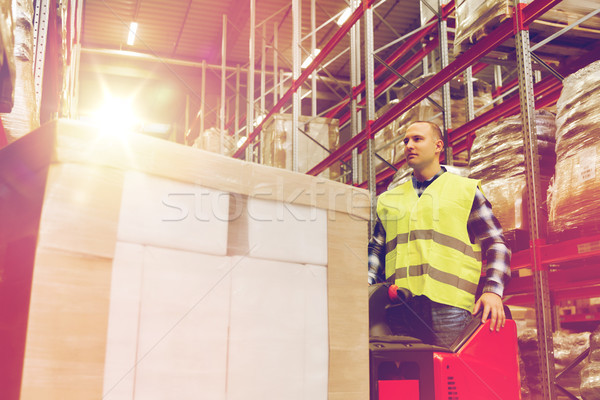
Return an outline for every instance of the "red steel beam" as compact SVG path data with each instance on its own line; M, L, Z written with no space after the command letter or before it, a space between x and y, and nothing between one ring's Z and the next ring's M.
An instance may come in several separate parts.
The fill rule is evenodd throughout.
M388 57L385 61L388 65L392 65L402 57L422 39L428 34L438 27L434 24L431 25L415 33ZM333 118L355 98L365 90L366 84L363 80L359 85L352 89L352 97L346 97L337 107L326 114L326 118ZM443 5L442 12L443 18L447 18L454 10L455 6L454 0L452 0L445 5ZM379 79L388 69L383 65L379 65L374 72L374 80ZM434 21L438 17L433 17L428 23Z
M434 50L437 46L439 42L439 39L435 38L417 52L405 63L400 66L397 70L398 73L402 75L409 71L413 66L420 62L423 58ZM399 78L394 74L390 74L384 81L375 88L374 96L377 97L396 82ZM351 117L351 111L349 111L339 119L339 126L343 126ZM366 98L364 98L357 104L362 105L366 104Z
M488 64L481 62L472 67L472 76L474 76L476 75L484 69L489 66Z
M248 137L247 139L233 155L233 157L238 158L242 155L249 144L257 137L266 121L273 115L278 112L283 106L303 84L317 67L326 58L345 36L351 28L362 16L365 10L371 7L375 0L363 0L361 6L356 9L349 18L336 32L310 64L301 74L298 79L293 81L291 86L264 118L261 122Z
M514 17L510 17L502 23L491 33L476 44L431 78L382 116L373 122L371 126L371 134L373 135L382 129L403 113L412 107L441 86L463 71L476 60L484 56L511 36L514 29ZM307 174L316 176L358 146L367 139L367 132L363 130L349 141L352 145L348 146L344 145L310 170ZM538 17L560 2L562 0L534 0L523 8L523 25L527 26Z
M594 235L553 244L547 244L540 247L542 264L558 263L568 261L577 260L600 255L600 235ZM531 267L531 259L529 249L514 253L511 259L511 269L518 269Z
M489 52L507 39L513 33L513 24L512 17L503 23L489 35L473 46L473 47L457 58L450 64L428 80L404 99L394 106L385 114L373 122L371 129L373 135L382 129L402 114L464 70L475 61ZM310 170L307 174L316 176L348 153L367 139L367 134L365 129L351 139L352 146L343 145L329 156ZM548 1L546 0L533 0L536 1Z
M467 143L464 141L455 147L454 144L458 143L465 137L472 134L478 129L485 125L502 117L508 116L519 111L520 104L519 97L515 96L463 125L455 130L450 132L449 142L455 152L459 153L467 148ZM534 92L536 96L544 96L542 100L536 101L536 108L540 108L548 105L557 100L562 88L561 82L552 76L549 76L534 86ZM376 182L378 183L392 177L395 173L394 169L389 168L377 175ZM393 166L399 168L404 165L404 159ZM368 182L363 182L358 186L365 189Z
M515 78L505 85L502 85L492 92L492 97L495 98L501 95L514 87L518 85L518 78Z

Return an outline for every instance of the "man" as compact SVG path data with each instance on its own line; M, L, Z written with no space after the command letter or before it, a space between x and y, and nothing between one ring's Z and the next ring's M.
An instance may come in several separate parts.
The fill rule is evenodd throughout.
M451 345L471 319L471 315L483 310L482 323L490 316L490 330L495 331L504 326L505 316L502 300L503 291L510 278L510 251L506 245L499 222L492 213L491 206L482 194L478 181L451 174L439 165L439 157L443 149L442 133L437 125L429 122L415 122L408 127L404 140L407 164L413 168L413 179L384 193L378 198L377 213L378 217L373 237L369 245L369 284L385 280L409 291L413 297L403 306L390 308L387 318L394 333L415 336L428 343L444 346ZM487 260L485 283L481 297L475 303L475 294L481 273L481 255Z

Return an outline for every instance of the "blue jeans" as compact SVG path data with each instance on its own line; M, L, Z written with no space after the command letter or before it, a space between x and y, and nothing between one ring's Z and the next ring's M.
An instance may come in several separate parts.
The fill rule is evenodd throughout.
M472 319L471 313L463 309L447 305L434 302L424 296L417 296L412 298L405 303L396 305L389 308L387 316L389 325L394 335L402 335L415 337L426 343L449 348L462 332L466 326Z

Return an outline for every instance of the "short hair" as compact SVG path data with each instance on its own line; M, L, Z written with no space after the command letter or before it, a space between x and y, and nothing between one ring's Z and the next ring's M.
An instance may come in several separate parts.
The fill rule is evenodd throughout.
M443 140L443 134L439 126L435 123L428 121L416 121L411 124L411 125L418 124L416 123L421 123L426 124L430 126L432 132L436 135L439 140Z

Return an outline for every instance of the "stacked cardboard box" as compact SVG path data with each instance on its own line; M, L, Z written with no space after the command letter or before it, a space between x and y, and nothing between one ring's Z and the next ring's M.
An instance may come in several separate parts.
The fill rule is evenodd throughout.
M222 150L224 155L230 156L236 151L236 144L233 137L226 133L223 136L223 149L221 149L221 140L222 138L219 129L213 127L206 130L194 141L193 147L221 154Z
M329 155L333 151L339 147L339 120L327 118L313 118L302 115L299 119L298 147L297 151L298 159L298 172L305 173ZM288 114L275 114L265 123L262 131L261 152L261 164L292 170L292 116ZM338 178L340 174L339 162L323 172L321 176L334 180Z
M464 52L473 44L480 40L494 29L502 22L511 16L514 5L514 0L462 0L456 3L456 28L454 42L454 54L457 55ZM563 25L572 23L598 8L598 3L594 0L564 0L540 17L541 23L559 23ZM581 27L596 29L600 28L600 17L596 16L586 21ZM531 3L531 0L520 0L520 3Z
M154 399L177 398L244 399L252 398L311 399L342 398L359 400L368 397L368 320L365 288L369 201L367 191L339 183L243 161L138 134L127 135L127 139L103 136L95 127L58 119L0 150L0 301L11 306L0 309L4 341L0 342L2 399Z

